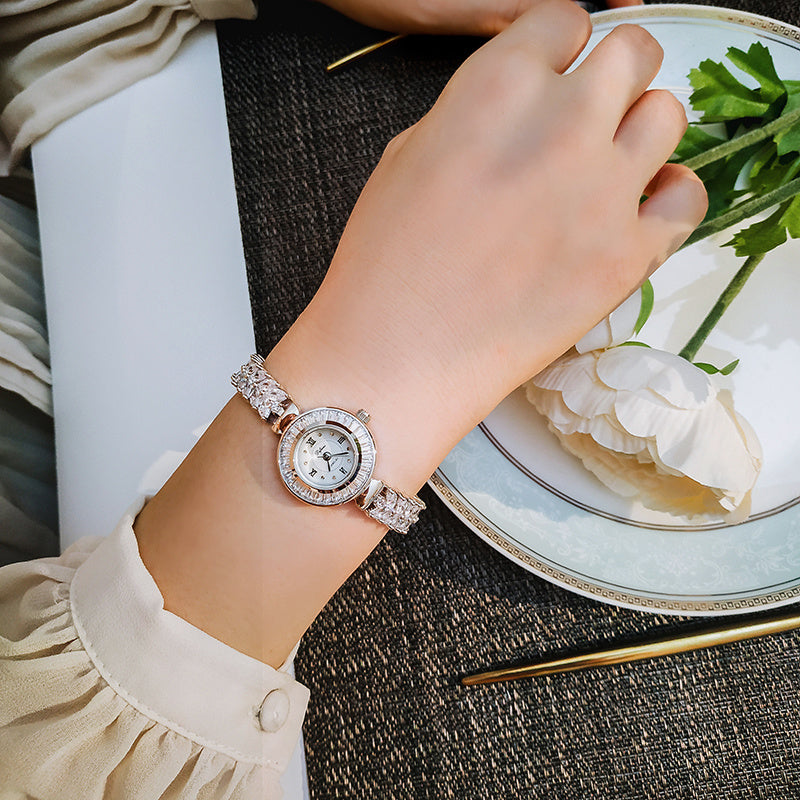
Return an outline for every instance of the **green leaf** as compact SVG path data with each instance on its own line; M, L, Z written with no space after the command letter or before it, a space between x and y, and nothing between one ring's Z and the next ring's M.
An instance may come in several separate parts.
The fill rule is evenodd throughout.
M796 80L784 80L783 82L787 92L787 100L782 113L786 113L787 114L796 109L800 108L800 81Z
M767 160L763 166L753 163L750 169L749 188L751 192L756 193L770 191L793 181L800 173L800 151L780 155L776 146L772 145L772 155L765 154ZM800 114L797 121L800 123Z
M756 154L752 162L749 173L751 181L758 176L764 168L773 163L777 156L777 151L773 141L768 141Z
M701 223L682 245L680 249L687 247L707 237L738 225L749 218L754 217L780 204L787 203L800 193L800 176L770 192L753 196L740 201L717 216Z
M771 103L785 95L787 90L777 74L772 57L767 47L759 42L754 42L746 52L734 47L729 48L727 55L728 59L737 67L754 78L760 84L760 96L763 101Z
M800 238L800 194L792 200L782 218L781 221L786 227L787 232L790 237L794 239Z
M731 374L738 365L740 360L736 359L724 367L720 369L720 373L727 376L727 375Z
M797 174L800 167L800 156L793 161L787 162L779 157L773 145L772 158L767 165L756 172L751 171L748 187L751 193L758 195L773 191L791 181Z
M702 121L707 123L763 115L768 111L770 103L760 99L760 92L745 86L734 77L724 65L707 59L702 62L697 69L691 70L688 77L695 90L690 97L692 107L703 112Z
M627 341L619 344L617 347L630 346L649 348L651 346L643 342L635 341Z
M715 374L719 372L718 368L711 364L704 362L694 362L694 365L708 374Z
M641 299L640 312L634 328L634 333L638 334L650 316L652 312L654 304L654 292L651 281L648 279L641 285Z
M775 138L777 146L777 151L779 155L785 155L791 153L800 153L800 126L796 126L789 130L778 134Z
M737 256L751 256L768 252L784 243L787 238L786 226L782 222L782 218L789 204L785 202L772 215L765 220L756 223L736 233L730 241L726 242L724 246L734 246Z
M696 171L703 182L708 195L709 203L706 219L711 219L730 207L732 202L738 194L735 188L739 177L743 169L760 148L760 143L734 153L729 158L712 163Z
M768 252L784 243L790 235L793 238L800 238L800 195L796 195L790 200L780 205L778 209L765 220L754 224L738 232L726 245L731 245L735 247L735 251L738 256L749 256Z
M785 155L791 152L796 152L800 153L800 123L794 125L788 130L782 132L775 136L775 141L777 145L777 150L779 155ZM781 116L785 116L793 111L800 109L800 81L792 81L788 80L784 82L788 93L786 103L783 109Z
M727 140L708 133L703 125L692 123L688 127L671 160L684 161L723 143Z
M769 217L737 232L727 244L734 247L737 255L747 258L679 355L691 361L707 337L766 253L784 243L789 236L800 239L800 81L780 79L768 49L758 41L746 51L733 47L726 52L730 63L759 84L757 90L745 85L721 63L705 60L688 76L694 90L690 98L693 108L702 114L700 123L692 123L675 154L703 180L709 197L709 210L705 219L684 243L683 247L773 209ZM730 374L738 365L738 359L721 368L701 361L695 365L709 374ZM699 126L708 123L723 123L726 138L721 140Z
M739 365L739 359L736 360L721 368L718 368L710 363L702 362L693 362L695 366L702 370L708 374L717 374L728 375Z

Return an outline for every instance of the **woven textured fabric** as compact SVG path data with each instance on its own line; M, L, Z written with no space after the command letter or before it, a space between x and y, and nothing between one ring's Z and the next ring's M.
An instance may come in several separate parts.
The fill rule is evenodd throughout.
M459 798L549 798L800 798L800 744L797 740L800 666L796 635L786 634L663 659L487 687L463 688L457 680L468 672L605 645L636 641L650 634L708 626L706 621L663 617L607 606L567 592L519 569L475 537L428 491L422 492L429 509L406 537L390 534L333 599L304 638L296 663L298 676L312 691L305 731L311 798ZM255 26L229 22L218 26L243 236L258 345L264 353L279 339L318 287L349 212L388 139L423 115L476 41L414 38L397 44L336 75L326 76L324 64L380 37L319 7L297 2L276 19L271 8ZM731 6L800 23L797 0L727 0Z

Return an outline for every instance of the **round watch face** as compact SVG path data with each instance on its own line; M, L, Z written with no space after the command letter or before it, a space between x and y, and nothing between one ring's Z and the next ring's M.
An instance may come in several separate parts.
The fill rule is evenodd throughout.
M334 505L350 501L365 489L371 477L375 456L374 442L366 426L353 415L341 409L319 408L302 413L291 422L282 435L278 449L278 466L282 479L292 493L306 502L317 505Z

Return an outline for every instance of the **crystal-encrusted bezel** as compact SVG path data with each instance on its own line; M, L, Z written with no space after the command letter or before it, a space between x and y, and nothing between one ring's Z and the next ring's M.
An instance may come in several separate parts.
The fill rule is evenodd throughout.
M287 487L296 497L312 505L340 505L353 499L365 489L372 475L375 462L375 446L373 438L365 425L349 412L337 408L323 407L307 411L299 415L288 425L281 438L277 452L277 462L281 477ZM328 426L344 429L356 444L358 465L348 482L336 489L328 490L314 488L305 483L298 475L294 467L294 450L301 437L314 429Z

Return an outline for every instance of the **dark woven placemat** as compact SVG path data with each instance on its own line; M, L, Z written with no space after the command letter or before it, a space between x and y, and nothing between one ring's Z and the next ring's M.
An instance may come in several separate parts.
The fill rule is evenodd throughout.
M312 691L305 735L312 798L781 798L800 797L800 745L798 738L800 667L796 635L788 634L659 660L489 687L461 688L457 678L475 669L523 661L603 644L635 641L651 632L707 626L708 622L656 616L608 606L568 593L521 570L481 542L426 491L429 510L408 537L390 535L335 597L305 637L296 663L298 676ZM352 205L390 137L422 116L461 60L477 45L476 41L411 38L333 77L321 70L327 62L377 38L375 33L343 20L322 8L298 2L281 10L264 7L257 24L223 23L219 30L242 229L259 350L268 351L308 301L321 280ZM728 5L800 23L797 0L731 0Z

